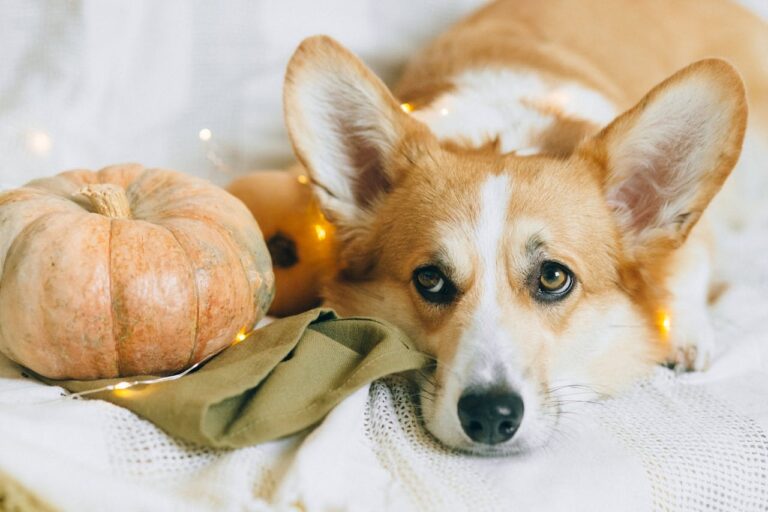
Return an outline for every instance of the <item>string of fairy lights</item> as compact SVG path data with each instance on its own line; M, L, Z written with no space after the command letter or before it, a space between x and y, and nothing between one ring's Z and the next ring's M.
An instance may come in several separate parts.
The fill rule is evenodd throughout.
M177 380L196 370L218 354L218 352L212 354L200 361L177 373L166 376L128 381L127 380L97 388L74 393L67 394L62 398L75 399L94 394L105 392L114 392L120 394L124 397L128 397L124 392L132 388L141 387ZM254 330L249 331L241 330L237 334L232 342L229 346L234 346L245 340Z
M94 394L105 392L113 392L124 397L129 396L122 393L128 390L140 386L147 386L160 383L173 381L181 378L192 372L201 366L210 359L213 355L207 358L190 366L186 369L178 373L166 376L142 380L122 381L118 383L97 388L74 393L67 394L62 398L75 399Z

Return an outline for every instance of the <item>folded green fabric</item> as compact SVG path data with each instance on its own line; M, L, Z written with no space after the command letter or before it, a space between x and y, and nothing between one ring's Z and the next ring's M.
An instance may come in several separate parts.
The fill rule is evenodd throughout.
M396 328L378 320L362 318L338 318L331 310L315 309L297 316L281 319L255 331L243 341L226 349L199 369L178 379L124 390L104 391L91 395L127 408L157 425L171 435L206 446L232 448L250 445L274 439L300 431L317 423L337 404L360 387L385 375L422 368L429 363L429 358L413 348L408 338ZM95 381L47 381L75 392L98 389L127 379L106 379ZM128 379L139 380L154 378L147 376Z

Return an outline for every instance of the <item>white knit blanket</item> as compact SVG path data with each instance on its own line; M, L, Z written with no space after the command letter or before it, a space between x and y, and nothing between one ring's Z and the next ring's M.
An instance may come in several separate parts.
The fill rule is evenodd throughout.
M419 511L481 510L588 511L602 510L731 511L765 510L768 505L768 263L768 228L768 224L731 239L728 254L733 283L714 311L719 347L711 369L705 373L678 376L660 367L652 378L617 399L574 407L548 447L522 457L480 458L452 453L439 445L422 429L405 379L389 378L362 389L337 407L315 431L264 445L230 451L204 449L179 442L128 411L102 401L65 399L61 390L22 377L20 368L5 360L0 361L0 471L10 475L42 499L67 511L127 510L290 510Z

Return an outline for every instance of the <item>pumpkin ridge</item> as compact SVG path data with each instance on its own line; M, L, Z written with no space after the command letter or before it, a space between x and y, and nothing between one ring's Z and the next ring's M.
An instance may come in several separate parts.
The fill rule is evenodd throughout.
M110 315L111 333L115 349L115 358L118 375L122 375L123 374L121 366L120 353L120 341L117 337L115 331L115 309L113 288L112 265L112 246L113 234L114 218L110 218L108 245L107 251L108 257L107 265L108 271L108 290L110 301Z
M190 352L190 356L184 367L188 367L193 362L199 341L200 304L200 292L197 280L197 270L193 264L193 262L182 243L179 240L174 230L167 226L160 224L155 224L162 227L170 233L185 256L190 268L194 283L195 297L195 327L194 331L195 335L194 341Z
M237 261L240 263L240 267L243 271L243 277L250 290L249 296L251 303L251 307L248 313L250 317L258 306L257 294L260 287L254 287L245 264L242 258L242 253L245 249L238 243L229 228L223 226L218 224L211 224L210 228L215 230L221 236L223 241L228 244L230 248L237 257ZM254 325L248 325L245 330L250 330ZM202 219L192 219L198 221L202 221ZM198 304L198 314L199 312L199 302ZM208 346L203 348L207 350Z

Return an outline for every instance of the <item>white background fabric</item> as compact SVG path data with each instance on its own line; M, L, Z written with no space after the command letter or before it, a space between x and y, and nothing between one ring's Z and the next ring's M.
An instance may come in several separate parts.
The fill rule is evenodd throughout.
M453 454L436 444L420 427L404 381L391 379L376 383L346 400L313 433L236 451L210 451L175 441L131 413L104 402L62 399L61 390L23 378L18 367L0 357L0 469L64 510L265 510L272 506L279 510L673 510L767 510L768 477L768 226L759 226L728 241L729 268L735 283L715 311L719 349L709 372L678 377L663 369L622 397L600 405L576 404L549 447L522 458L484 459ZM0 13L0 182L17 183L72 167L96 168L121 160L177 168L224 184L236 173L289 162L290 152L281 121L281 80L287 58L302 36L318 32L330 33L357 52L390 82L409 52L481 0L440 1L304 0L276 1L71 1L3 0ZM768 15L768 1L752 0L752 7ZM198 138L203 127L213 132L208 143Z
M287 60L304 36L326 32L347 45L390 82L411 52L471 9L481 4L482 0L385 0L231 0L224 2L169 0L158 2L147 0L2 0L0 10L0 182L15 183L75 167L97 168L117 162L137 161L147 166L176 168L224 184L241 172L288 163L292 157L282 121L282 81ZM206 143L199 139L200 129L210 129L213 137Z

